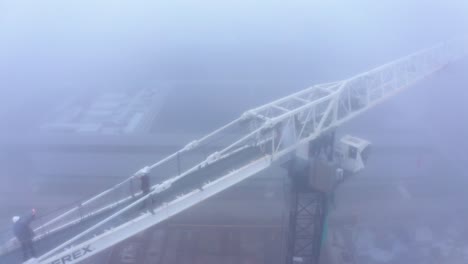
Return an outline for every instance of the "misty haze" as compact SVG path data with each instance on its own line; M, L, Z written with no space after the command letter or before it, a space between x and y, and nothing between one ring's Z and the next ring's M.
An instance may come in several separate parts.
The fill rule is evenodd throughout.
M173 264L225 264L457 263L468 263L467 149L468 77L468 2L460 0L437 0L227 1L116 1L0 0L0 263Z

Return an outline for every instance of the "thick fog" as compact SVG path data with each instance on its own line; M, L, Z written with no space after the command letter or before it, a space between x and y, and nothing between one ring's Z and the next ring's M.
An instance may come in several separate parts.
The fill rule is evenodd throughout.
M240 92L229 92L233 109L239 101L235 114L247 107L300 89L318 82L342 79L419 49L464 33L468 26L466 17L468 6L464 1L296 1L290 3L282 1L221 1L71 1L2 1L0 5L1 39L0 53L2 117L10 121L4 130L16 128L23 130L36 121L42 112L47 110L50 100L57 101L66 93L107 88L148 86L158 82L181 83L184 91L178 94L182 101L190 93L203 94L202 99L227 100L224 90L235 90ZM248 105L241 105L247 91L257 90L269 90ZM204 84L205 89L187 84L191 81L196 82L221 81L228 86ZM278 88L270 87L275 82Z
M190 141L236 118L246 110L319 83L342 80L442 41L465 36L468 29L468 2L461 0L415 0L271 1L267 0L251 1L109 1L51 1L0 0L0 231L10 228L10 217L35 207L45 212L75 202L114 184L143 166L154 162ZM340 134L353 133L374 143L374 160L365 176L373 179L369 189L404 175L420 175L410 184L429 186L421 192L431 197L431 191L438 195L437 206L449 210L448 214L468 208L453 203L462 203L467 198L457 187L467 183L465 150L468 146L464 137L468 132L466 120L468 92L467 63L466 58L340 128ZM96 136L96 140L125 145L134 139L140 147L147 140L157 147L159 138L171 136L174 142L154 152L96 150L89 142L94 135L73 136L41 129L58 112L62 103L78 98L90 98L102 91L118 91L162 86L166 94L151 129L145 134L133 137ZM358 196L367 185L359 179L341 193L347 207L341 214L353 214L353 204L362 204L374 196ZM434 201L421 199L417 201L427 212ZM426 164L433 165L424 179L418 168ZM383 171L391 171L380 181L374 178ZM85 140L90 149L75 147ZM453 174L458 176L445 182L440 177L450 178ZM400 190L402 180L398 179L396 188ZM420 207L413 205L411 216ZM377 212L366 209L370 216ZM427 216L437 218L436 212Z

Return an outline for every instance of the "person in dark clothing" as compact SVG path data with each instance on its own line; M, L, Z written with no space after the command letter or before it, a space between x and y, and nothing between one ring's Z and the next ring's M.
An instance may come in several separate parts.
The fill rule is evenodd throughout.
M13 222L13 230L14 234L20 243L22 249L24 262L28 260L36 257L36 253L34 249L33 244L34 233L30 226L31 222L35 219L36 212L33 208L31 213L27 215L22 217L14 216L12 220Z
M150 187L150 178L148 173L146 173L139 176L140 180L140 186L141 190L143 193L145 195L149 193L151 188Z
M143 197L144 196L148 195L151 191L151 185L150 180L149 169L144 169L142 174L138 175L138 177L140 180L140 188L142 192ZM153 213L153 208L154 200L152 195L149 195L142 203L141 207L141 211L147 208Z

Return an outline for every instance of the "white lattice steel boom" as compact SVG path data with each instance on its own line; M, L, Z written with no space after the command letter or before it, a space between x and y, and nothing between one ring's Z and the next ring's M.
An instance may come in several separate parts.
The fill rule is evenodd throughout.
M134 185L134 176L129 179L67 211L53 217L44 224L36 228L36 232L42 237L77 224L84 219L99 215L103 212L111 212L98 221L54 248L39 258L39 263L49 264L64 263L76 263L140 232L267 168L275 161L288 158L288 154L294 151L300 146L315 139L328 130L335 128L393 95L437 71L465 54L465 46L459 42L447 42L408 56L345 80L331 83L317 85L257 108L248 111L239 118L199 140L193 142L174 154L149 167L154 185L150 194L144 195L128 187ZM156 204L153 211L142 214L131 214L132 210L148 200L148 196L155 198L161 203ZM178 183L189 182L194 179L200 181L194 188L188 189ZM211 177L203 178L199 176L207 168L213 171ZM87 213L76 216L80 210Z

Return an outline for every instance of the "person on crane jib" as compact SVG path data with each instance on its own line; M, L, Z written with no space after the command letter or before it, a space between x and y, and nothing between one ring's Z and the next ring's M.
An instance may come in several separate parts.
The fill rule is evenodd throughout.
M144 195L146 195L150 192L151 188L150 183L150 178L148 173L144 173L146 174L139 175L140 183L140 188Z
M14 234L20 243L22 249L24 262L28 260L36 257L36 253L33 244L34 233L30 226L31 222L35 219L36 211L37 210L33 209L30 213L22 217L18 216L14 216L12 219L13 223L13 230Z
M149 194L151 190L150 175L150 167L146 166L135 174L134 179L136 179L140 181L140 189L143 195L145 195Z
M148 195L151 191L150 173L150 169L149 167L145 167L138 173L137 177L140 181L140 190L142 191L142 195L144 196ZM141 210L149 209L152 213L154 212L152 206L153 208L154 202L153 195L149 195L149 197L144 200L141 205Z

